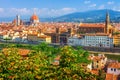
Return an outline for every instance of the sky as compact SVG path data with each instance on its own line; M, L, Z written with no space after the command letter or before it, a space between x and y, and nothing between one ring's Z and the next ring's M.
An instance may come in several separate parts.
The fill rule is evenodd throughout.
M120 11L120 0L0 0L0 17L9 17L16 16L18 14L21 16L30 16L34 13L35 13L39 16L42 17L54 17L63 15L75 12L82 12L90 10L108 9L117 10L115 11Z

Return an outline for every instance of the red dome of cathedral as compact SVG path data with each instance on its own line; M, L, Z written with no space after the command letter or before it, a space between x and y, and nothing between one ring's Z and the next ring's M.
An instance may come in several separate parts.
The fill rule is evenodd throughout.
M33 14L30 19L31 20L39 20L38 16L35 14Z

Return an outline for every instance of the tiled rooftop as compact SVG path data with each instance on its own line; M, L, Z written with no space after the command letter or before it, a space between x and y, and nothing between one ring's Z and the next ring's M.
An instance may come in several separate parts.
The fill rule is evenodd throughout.
M109 63L108 68L120 68L120 63L116 62L111 62L113 63Z

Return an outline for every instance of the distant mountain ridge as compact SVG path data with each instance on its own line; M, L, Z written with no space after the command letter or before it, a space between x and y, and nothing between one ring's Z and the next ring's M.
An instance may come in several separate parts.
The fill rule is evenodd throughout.
M106 12L108 12L109 13L111 22L120 22L120 12L119 11L109 10L104 9L102 10L95 10L82 12L78 12L72 13L58 17L54 18L42 18L38 17L40 18L40 22L81 22L94 23L101 22L105 22L106 16ZM11 17L7 18L0 18L0 22L5 21L14 21L12 20L16 18L14 17ZM23 21L29 21L30 17L29 19L30 16L22 16Z
M53 19L53 22L89 22L87 23L91 22L89 23L94 22L104 22L106 17L106 12L108 12L109 13L111 22L120 22L120 12L118 11L109 10L103 9L105 10L95 10L83 12L77 12L65 15L58 17Z

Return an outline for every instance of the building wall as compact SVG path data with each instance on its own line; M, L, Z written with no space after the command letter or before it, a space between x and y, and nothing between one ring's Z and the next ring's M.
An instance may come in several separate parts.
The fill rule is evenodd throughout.
M0 35L0 40L4 39L3 38L3 35Z
M113 39L108 37L109 36L85 36L84 39L84 46L90 46L103 47L113 47Z
M100 47L113 47L113 38L111 38L108 36L101 36L103 35L99 36L95 35L91 36L88 35L84 35L84 36L80 38L80 39L76 37L77 38L73 37L68 38L68 45L77 46L75 45L87 46Z
M59 34L52 34L51 37L51 42L54 43L59 43L60 42L60 38Z
M92 65L92 69L100 69L104 68L106 61L104 61L101 59L102 60L94 61L93 61ZM105 63L104 64L104 62L105 62Z
M68 45L75 46L83 45L82 44L82 39L80 39L76 37L71 37L69 38L68 39Z
M47 37L49 38L46 38L46 42L49 43L51 43L51 37Z
M102 54L98 54L98 56L94 56L93 53L89 58L92 62L92 69L101 69L105 67L107 61L107 57L106 57Z
M43 42L51 43L51 37L44 35L40 36L34 35L28 35L27 37L28 41L32 41Z
M98 27L79 27L78 31L76 32L81 33L104 33L104 28Z
M38 40L37 35L28 35L27 37L28 41L37 41Z
M44 38L37 37L37 41L40 42L46 42L46 39Z
M101 67L101 61L93 61L92 64L92 69L100 69Z
M115 35L113 38L113 42L114 46L120 46L120 35Z
M92 63L91 63L87 65L88 70L90 70L91 72L92 68Z
M119 75L120 74L120 70L116 68L108 68L107 71L107 73L114 74L115 75Z
M38 23L40 21L38 20L31 20L31 23Z
M66 33L61 33L60 36L59 40L60 38L60 43L63 44L67 44L68 43L68 39L70 36L70 34Z

